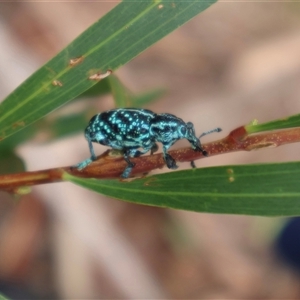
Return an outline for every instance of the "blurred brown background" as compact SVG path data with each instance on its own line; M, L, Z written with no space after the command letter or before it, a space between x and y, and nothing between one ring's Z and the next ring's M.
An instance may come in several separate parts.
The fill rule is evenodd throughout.
M133 205L107 198L66 183L35 187L32 194L22 198L20 202L5 194L0 194L0 290L15 299L98 299L102 298L157 299L161 298L258 299L300 299L299 276L280 261L273 251L273 242L285 219L223 215L203 214ZM194 123L198 134L214 127L224 128L222 133L204 138L203 142L227 135L230 131L255 119L265 122L300 112L300 4L291 2L233 2L221 1L162 40L116 72L120 79L136 93L159 87L165 87L168 93L161 99L147 107L157 112L169 112ZM118 4L114 1L80 2L16 2L0 3L0 98L2 99L39 67L64 47L96 20ZM28 171L75 164L89 156L87 144L82 134L42 146L36 141L20 146L17 152L26 160ZM295 144L248 153L235 153L205 159L196 163L199 167L215 165L299 160L299 145ZM111 96L96 100L100 111L114 107ZM105 148L99 146L95 149L99 155ZM188 143L180 142L173 147L179 147ZM181 168L189 166L181 163Z

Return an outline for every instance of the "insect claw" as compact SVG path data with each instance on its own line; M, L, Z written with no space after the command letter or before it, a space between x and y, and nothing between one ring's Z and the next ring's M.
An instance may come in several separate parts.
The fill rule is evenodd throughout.
M192 162L190 163L192 168L196 168L195 162L194 161L190 161Z
M80 171L85 168L94 161L92 160L94 159L88 158L90 159L87 159L79 163L74 166L71 167L74 168L75 168Z
M176 169L179 167L176 165L176 161L172 158L172 156L168 154L165 154L165 161L166 163L168 168L171 169Z
M122 178L127 179L129 176L134 166L134 165L132 166L127 166L123 172L121 176Z

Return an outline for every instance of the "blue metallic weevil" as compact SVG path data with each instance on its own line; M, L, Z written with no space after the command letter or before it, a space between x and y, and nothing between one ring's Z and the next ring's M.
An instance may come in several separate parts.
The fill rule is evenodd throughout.
M165 113L161 114L157 114L149 110L132 108L120 108L103 112L93 116L85 130L85 138L87 139L91 155L90 158L80 163L76 166L78 170L82 170L93 161L97 159L93 148L92 141L104 145L109 146L113 149L122 150L124 158L127 163L127 166L120 177L124 178L128 178L135 164L130 159L130 157L137 157L150 151L152 155L158 148L156 142L162 143L163 147L163 157L168 168L175 169L178 167L173 157L167 153L168 149L177 141L181 139L187 139L195 151L202 152L203 155L208 156L207 152L201 147L200 138L203 136L213 132L220 132L221 128L216 128L212 130L202 133L198 139L195 134L194 125L190 122L185 123L183 120L171 114ZM191 162L192 167L195 167L194 161Z

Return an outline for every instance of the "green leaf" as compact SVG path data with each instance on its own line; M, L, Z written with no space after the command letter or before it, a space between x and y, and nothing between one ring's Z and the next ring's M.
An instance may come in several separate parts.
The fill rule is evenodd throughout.
M213 167L172 172L134 180L130 182L124 182L117 180L108 180L86 179L72 176L66 173L64 179L99 193L118 199L140 204L201 212L271 216L289 216L300 215L300 162L292 163L265 164Z
M1 293L0 294L0 300L9 300L9 298L5 296Z
M161 88L156 89L137 95L133 95L121 82L116 76L112 75L111 76L101 81L86 91L79 95L76 99L86 98L100 96L112 92L114 97L116 107L142 107L156 100L162 96L165 92L165 90Z
M217 0L210 0L206 1L198 0L185 1L151 0L137 1L125 0L89 28L56 56L30 77L3 101L0 105L0 141L41 118L55 109L78 96L96 84L95 80L88 79L91 75L100 74L109 74L108 70L115 70L126 63L153 44L192 18L215 2Z
M0 142L0 152L7 151L12 151L14 148L30 139L40 130L41 130L40 123L41 122L36 122L38 123L33 124L10 136L3 141Z
M160 89L153 90L139 95L133 95L133 94L129 89L125 87L119 79L115 76L110 76L109 81L115 104L116 107L141 107L155 100L161 96L164 92L164 90Z
M132 107L136 107L136 108L145 106L146 105L160 98L165 92L165 90L163 89L154 89L156 90L149 91L140 95L135 96L131 99L132 103Z
M113 97L115 102L115 106L118 107L132 107L132 100L131 100L133 95L132 94L121 82L116 76L110 76L109 79L109 81Z
M258 124L256 120L250 124L244 127L249 134L251 133L255 133L264 131L277 130L288 128L299 127L300 125L300 114L298 114L282 119L274 120L266 123Z
M111 89L110 90L110 85L107 77L94 85L90 88L79 95L75 98L77 99L89 97L94 97L99 96L110 93Z
M63 116L59 116L55 118L46 118L35 123L31 125L2 141L1 144L0 153L9 151L13 151L17 146L35 137L38 133L44 137L41 142L48 142L52 140L75 134L80 132L82 133L87 125L89 120L92 115L93 109L87 109L78 114L74 114Z
M52 121L45 122L44 127L46 133L47 133L48 137L47 141L54 139L60 138L71 135L81 132L83 134L84 130L87 125L89 120L88 115L90 115L91 110L87 110L83 112L78 114L75 114L59 117L55 119L51 122Z
M1 151L0 154L0 174L8 174L22 172L25 170L25 165L22 159L13 152L11 151Z

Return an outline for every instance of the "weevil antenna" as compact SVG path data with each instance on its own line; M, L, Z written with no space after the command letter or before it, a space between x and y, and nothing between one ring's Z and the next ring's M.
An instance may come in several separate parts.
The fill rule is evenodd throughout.
M220 128L214 128L214 129L204 132L199 136L199 139L204 136L215 132L220 132L223 130Z

